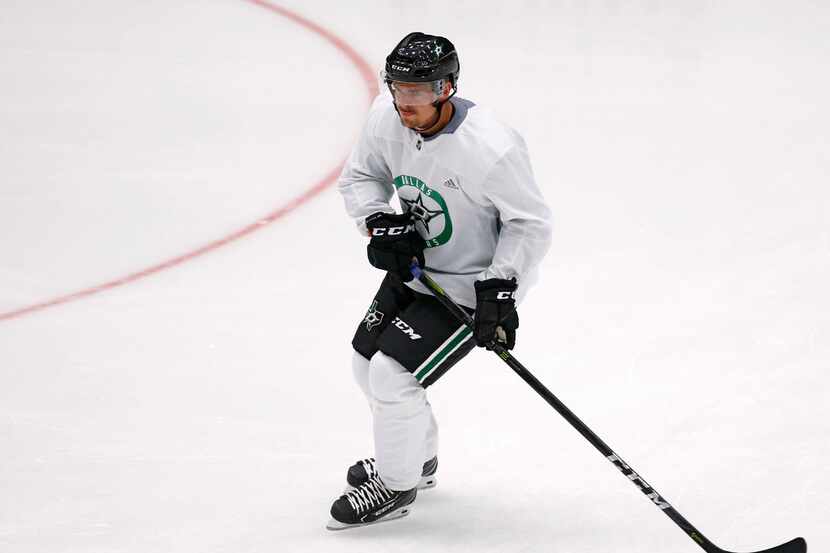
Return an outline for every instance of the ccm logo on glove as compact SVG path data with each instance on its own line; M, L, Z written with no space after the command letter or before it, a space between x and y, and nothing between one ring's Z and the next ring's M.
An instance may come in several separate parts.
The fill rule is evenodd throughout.
M366 218L365 223L371 239L367 247L367 256L371 265L379 269L395 274L405 282L413 279L410 269L413 259L417 260L420 266L424 267L424 251L425 242L417 231L409 213L399 214L393 213L377 212Z
M477 345L489 348L492 342L498 342L507 349L511 349L515 346L516 332L519 326L519 320L515 307L515 293L517 289L516 279L506 279L492 278L474 282L476 297L476 309L474 317L474 330L473 334Z
M370 236L395 236L404 234L406 232L415 230L414 223L409 225L396 227L374 228L370 229Z

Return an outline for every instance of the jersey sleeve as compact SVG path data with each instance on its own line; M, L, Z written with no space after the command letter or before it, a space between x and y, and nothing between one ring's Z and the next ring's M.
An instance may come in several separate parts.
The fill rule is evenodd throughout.
M500 227L496 249L490 266L478 276L479 280L494 278L510 279L515 277L521 287L523 277L538 265L550 247L552 230L552 217L551 212L534 178L525 144L520 138L519 143L512 146L499 160L490 171L484 182L484 189L488 198L498 210Z
M354 219L359 232L365 235L366 231L364 221L367 216L379 211L395 212L390 203L394 193L394 187L390 169L384 160L374 132L380 114L373 108L359 139L345 163L337 184L337 188L343 198L348 215Z

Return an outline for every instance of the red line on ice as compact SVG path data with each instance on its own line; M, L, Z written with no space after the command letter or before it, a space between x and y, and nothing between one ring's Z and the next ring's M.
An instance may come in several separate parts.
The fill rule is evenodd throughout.
M334 183L342 167L341 163L303 193L255 222L191 251L138 271L82 290L0 314L0 321L16 318L51 307L73 301L130 283L176 266L238 240L283 217L309 201L325 189ZM263 0L242 0L252 3L284 17L317 34L329 42L349 59L357 68L366 84L371 99L378 91L374 74L368 62L343 40L319 25L287 9Z

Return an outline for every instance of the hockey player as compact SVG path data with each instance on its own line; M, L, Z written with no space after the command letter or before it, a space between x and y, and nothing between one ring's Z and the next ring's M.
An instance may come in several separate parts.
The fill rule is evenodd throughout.
M373 420L375 457L355 463L346 474L351 489L333 503L329 529L338 529L396 518L407 514L419 488L434 486L437 466L437 426L424 390L475 347L496 339L512 349L519 323L515 305L535 280L535 268L548 249L551 231L550 212L533 177L524 141L519 134L470 101L456 97L460 65L453 43L443 37L411 32L387 56L383 77L390 94L382 93L372 105L365 128L337 182L349 215L354 218L361 233L369 236L368 259L373 266L387 273L352 341L354 377L369 403ZM413 258L459 303L475 315L474 331L458 323L409 271ZM390 202L396 192L404 213L396 213Z

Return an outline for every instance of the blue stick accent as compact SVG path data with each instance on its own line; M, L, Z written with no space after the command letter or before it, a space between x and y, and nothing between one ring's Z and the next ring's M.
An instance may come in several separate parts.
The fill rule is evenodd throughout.
M410 266L410 271L414 278L416 279L420 279L421 275L423 274L421 268L417 262L418 261L413 261L411 265Z

